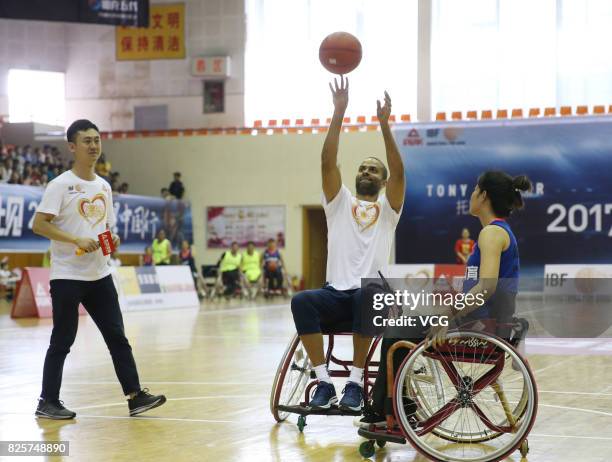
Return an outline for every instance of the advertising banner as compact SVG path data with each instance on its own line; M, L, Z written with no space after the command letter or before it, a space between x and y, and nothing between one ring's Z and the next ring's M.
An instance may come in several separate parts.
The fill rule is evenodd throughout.
M0 5L0 17L4 18L49 21L74 22L144 27L148 27L149 17L149 0L55 0L51 1L43 0L1 0Z
M117 221L113 231L121 237L120 253L143 253L145 246L150 246L158 230L163 228L174 249L179 248L182 240L186 239L192 242L193 238L191 211L190 204L185 201L174 200L170 201L160 198L132 195L115 195L113 199ZM36 209L42 197L44 189L39 187L0 184L0 252L45 252L49 247L48 240L31 232Z
M116 284L119 288L119 298L122 311L163 310L180 308L199 307L199 303L190 268L186 266L158 266L156 267L119 267L114 275Z
M487 170L502 170L513 176L525 174L533 181L534 190L525 196L526 207L508 220L518 240L522 270L541 276L545 264L592 263L608 263L612 261L612 183L609 179L610 157L612 153L612 118L601 116L581 119L518 121L400 126L393 131L404 161L407 184L404 208L396 233L396 263L426 262L441 263L455 261L454 245L464 227L469 229L472 239L477 239L482 224L469 214L470 196L481 173Z
M275 238L279 247L285 247L285 226L286 206L222 206L218 207L208 207L206 212L207 220L207 248L228 248L234 240L241 246L246 246L248 241L253 241L257 247L265 246L268 239Z

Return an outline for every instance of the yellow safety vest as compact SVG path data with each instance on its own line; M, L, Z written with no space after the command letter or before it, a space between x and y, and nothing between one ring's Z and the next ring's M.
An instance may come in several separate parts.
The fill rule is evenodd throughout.
M170 240L166 239L160 243L156 238L152 243L153 260L154 264L158 264L163 263L170 264L170 251L169 253L170 245Z
M239 268L241 263L241 256L240 252L235 255L232 254L231 251L226 251L220 264L220 271L223 272L231 271L235 270Z

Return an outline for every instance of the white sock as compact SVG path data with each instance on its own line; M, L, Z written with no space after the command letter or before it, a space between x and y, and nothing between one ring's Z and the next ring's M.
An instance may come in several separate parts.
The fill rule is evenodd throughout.
M330 377L327 369L327 365L325 363L314 367L315 373L318 380L330 383L332 383L332 381Z
M350 377L349 375L348 381L356 383L362 386L362 382L363 374L364 369L353 366L351 370Z

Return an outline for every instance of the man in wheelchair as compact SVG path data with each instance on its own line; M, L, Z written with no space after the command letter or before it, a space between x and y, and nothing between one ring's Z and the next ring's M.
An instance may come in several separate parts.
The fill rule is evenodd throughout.
M385 93L384 105L378 104L378 115L386 149L386 155L389 171L378 158L368 157L360 164L356 178L356 197L343 185L337 159L339 140L345 111L348 104L348 79L341 77L340 85L330 86L333 95L334 113L323 147L321 156L323 203L328 229L328 252L326 278L327 282L323 288L299 293L291 300L291 307L297 331L314 368L318 383L309 405L314 409L327 409L338 401L335 389L328 372L323 351L323 339L321 326L335 326L348 322L352 324L353 340L353 360L351 372L339 405L342 410L361 411L363 400L362 376L366 358L372 337L361 332L360 301L363 295L360 288L361 278L376 277L378 271L386 272L395 230L402 210L405 184L403 164L389 126L391 107L390 97ZM382 188L386 188L386 194L381 194Z
M486 320L494 320L493 324L497 326L491 333L507 340L511 335L518 283L520 263L517 241L510 227L505 220L512 212L523 207L521 192L531 189L531 183L525 176L511 177L503 172L487 171L480 176L470 199L470 214L478 218L483 228L480 233L472 254L468 258L462 292L474 294L473 303L467 303L459 309L453 307L437 314L447 317L454 327L488 331ZM385 426L385 416L393 414L392 405L387 396L387 354L390 348L396 341L406 339L417 344L426 337L433 348L441 347L445 342L449 326L441 325L427 329L419 328L404 328L402 338L396 335L386 335L381 344L381 358L379 372L372 392L372 401L365 409L364 416L359 422L359 426ZM393 365L395 372L409 351L405 349L399 349L394 352ZM416 409L415 403L407 399L404 404L407 415L413 415Z

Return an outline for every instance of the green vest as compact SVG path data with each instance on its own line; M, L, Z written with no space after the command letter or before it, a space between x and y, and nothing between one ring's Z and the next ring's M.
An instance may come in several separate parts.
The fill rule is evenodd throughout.
M152 244L153 260L154 264L158 264L163 263L170 264L170 254L169 250L170 246L170 240L166 239L160 243L156 238Z
M251 271L261 268L261 263L260 256L259 252L255 250L251 256L246 251L242 256L242 269L244 272Z
M226 251L220 264L220 271L223 272L232 271L238 269L240 266L242 254L238 253L235 255L232 254L231 251Z

